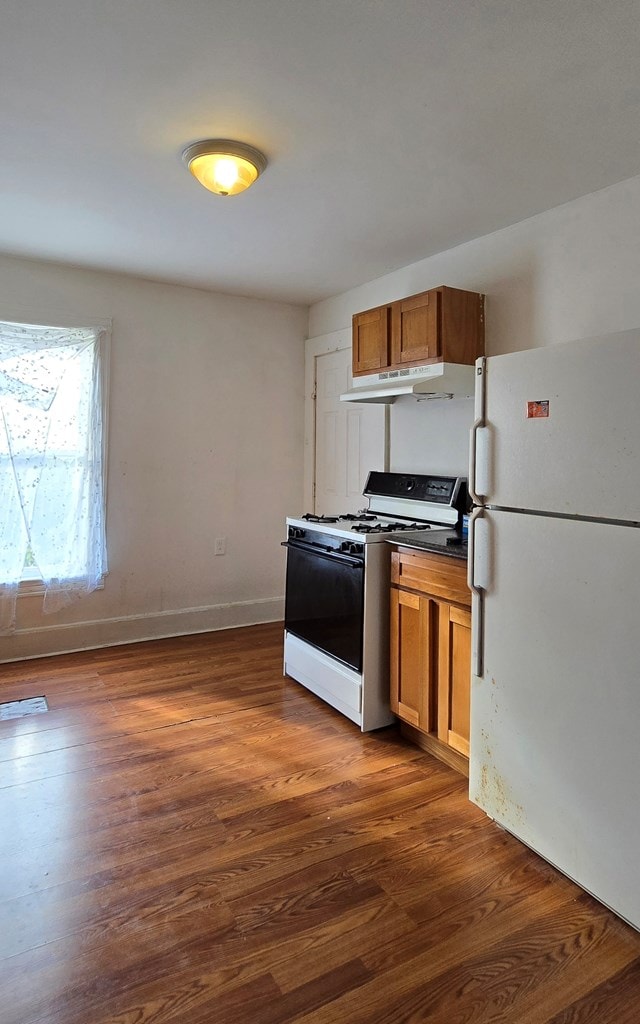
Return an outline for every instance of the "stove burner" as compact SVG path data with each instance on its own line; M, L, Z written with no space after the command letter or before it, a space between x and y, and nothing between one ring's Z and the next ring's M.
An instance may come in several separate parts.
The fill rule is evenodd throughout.
M423 523L387 522L382 522L372 526L364 524L355 524L352 528L354 532L366 534L392 533L404 531L418 531L427 530L431 528L430 524Z
M335 516L325 516L308 513L301 516L301 519L313 523L336 523L339 521L339 517Z
M339 520L353 522L358 522L375 521L376 516L364 512L360 512L355 514L344 514L339 516Z

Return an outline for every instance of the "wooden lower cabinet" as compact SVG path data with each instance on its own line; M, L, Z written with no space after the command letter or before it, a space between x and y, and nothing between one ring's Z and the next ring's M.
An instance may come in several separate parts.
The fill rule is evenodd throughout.
M469 754L471 649L471 610L441 603L438 606L439 625L438 644L438 696L437 735L439 739L468 758Z
M392 552L391 627L391 709L402 721L405 735L461 771L468 775L471 644L470 594L466 580L466 565L463 561L429 553L401 549Z
M433 602L427 597L393 588L391 592L391 649L393 653L391 664L391 710L404 721L425 732L430 732L435 726L435 692L430 653L433 645L434 616Z

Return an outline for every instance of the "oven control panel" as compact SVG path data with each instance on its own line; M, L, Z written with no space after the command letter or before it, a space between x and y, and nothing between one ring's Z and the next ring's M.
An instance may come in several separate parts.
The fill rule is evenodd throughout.
M420 474L407 474L388 472L370 471L363 495L373 497L406 498L414 502L425 502L455 506L466 483L463 478Z

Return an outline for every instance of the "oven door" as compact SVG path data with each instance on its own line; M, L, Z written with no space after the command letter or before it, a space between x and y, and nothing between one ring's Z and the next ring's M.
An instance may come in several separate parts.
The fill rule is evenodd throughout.
M364 558L353 557L339 552L314 549L311 545L289 541L284 546L288 548L287 562L285 608L285 627L288 632L357 671L362 671L362 647L364 592Z

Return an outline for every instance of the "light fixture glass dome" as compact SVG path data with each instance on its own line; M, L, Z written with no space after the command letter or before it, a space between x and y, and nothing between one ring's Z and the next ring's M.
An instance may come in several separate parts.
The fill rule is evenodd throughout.
M182 155L184 163L200 183L211 192L222 196L235 195L250 187L266 167L267 161L264 155L258 150L246 144L224 139L198 141L185 149Z

